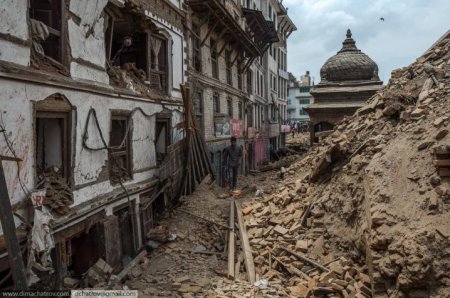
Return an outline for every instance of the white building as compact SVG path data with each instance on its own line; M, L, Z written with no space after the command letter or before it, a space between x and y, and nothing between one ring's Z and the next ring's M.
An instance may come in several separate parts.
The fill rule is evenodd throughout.
M314 100L310 92L313 85L311 78L308 70L305 74L300 77L300 80L298 80L290 73L290 78L288 90L289 95L288 98L288 119L290 123L299 122L303 125L308 125L309 120L309 116L304 108L314 102Z
M142 0L0 0L0 122L6 139L0 137L0 154L6 156L15 155L23 161L18 163L3 161L10 201L19 216L15 216L18 236L23 234L24 221L33 222L33 212L29 194L38 189L46 188L45 206L51 210L53 222L50 228L55 240L54 264L58 264L59 282L68 271L82 275L100 256L112 266L120 266L122 260L133 255L142 244L147 231L153 227L154 217L167 205L174 193L160 190L167 186L175 190L180 179L180 172L170 164L181 166L183 131L175 128L183 119L180 85L186 81L183 27L184 14L180 1L163 1L158 5ZM0 273L7 270L7 262L1 261ZM3 246L0 256L4 261L7 255ZM26 245L26 239L19 237L22 245Z

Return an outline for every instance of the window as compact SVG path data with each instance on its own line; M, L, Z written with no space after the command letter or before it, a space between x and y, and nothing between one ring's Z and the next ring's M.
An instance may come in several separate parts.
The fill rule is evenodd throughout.
M225 54L226 70L227 84L232 85L232 74L231 57L231 53L228 49L227 51L226 49Z
M69 138L70 132L70 127L69 122L70 118L70 114L65 112L46 112L36 111L36 173L38 176L44 173L51 173L65 178L66 182L68 181L70 168Z
M243 105L241 101L239 101L238 104L238 115L239 119L243 119Z
M288 100L288 105L291 105L291 100Z
M170 129L170 115L171 115L170 111L165 110L158 114L156 118L155 133L155 141L156 139L155 146L158 165L164 160L167 155L167 147L171 144Z
M263 76L264 75L260 74L260 82L259 80L260 86L260 95L263 96L264 96L263 83Z
M299 112L299 114L303 116L304 115L308 115L306 111L304 109L300 109Z
M200 72L201 70L201 52L200 43L201 45L200 38L200 31L198 26L194 25L193 24L192 31L193 31L192 38L192 44L193 66L195 70Z
M168 67L169 63L169 46L168 39L162 35L148 30L142 29L133 15L125 15L118 19L111 19L106 34L107 46L106 44L107 57L111 62L112 66L120 67L130 73L141 82L150 84L150 88L164 94L168 93L168 85L169 71Z
M155 90L162 91L167 91L168 70L167 51L167 40L158 35L152 34L150 42L150 62L151 60L150 69L150 80L151 88Z
M212 73L212 77L218 79L219 77L218 55L217 50L217 44L215 40L211 39L210 43L211 59Z
M300 99L299 102L299 104L303 105L310 104L310 100L308 99Z
M249 127L253 127L254 123L253 125L253 105L249 105L248 107L247 116L247 126Z
M62 0L29 0L29 14L31 19L37 21L42 22L46 27L49 35L41 44L44 54L62 64L64 59L63 54L65 45L64 40L63 23L65 6L63 4ZM31 28L39 28L39 22L36 25Z
M113 184L118 183L124 180L132 179L131 166L131 129L130 120L127 113L117 113L113 112L111 120L111 126L109 146L111 149L109 152L109 163L110 165L109 169L110 179Z
M216 92L213 96L213 112L216 114L220 113L220 98L218 94Z
M194 114L198 115L203 113L203 110L201 100L202 96L201 92L195 92L193 95L193 102Z
M193 97L193 104L195 119L196 123L195 123L197 128L203 131L203 110L202 93L200 92L194 92Z
M260 79L259 74L257 74L257 94L260 95L260 85L259 81Z
M237 75L238 83L238 89L242 90L243 86L242 85L242 73L238 71Z
M248 70L247 73L247 92L250 94L254 93L253 92L253 74L251 70Z
M300 92L303 93L309 93L310 91L310 87L300 87Z
M229 97L227 99L227 113L230 118L233 118L233 112L232 99L233 98Z
M275 75L272 77L273 81L273 88L272 89L276 91L277 91L277 77Z

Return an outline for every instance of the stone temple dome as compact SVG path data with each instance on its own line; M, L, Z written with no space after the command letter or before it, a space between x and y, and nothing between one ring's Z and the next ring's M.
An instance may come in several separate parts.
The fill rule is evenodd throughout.
M335 55L329 58L322 67L320 71L321 80L321 84L328 82L359 81L379 81L377 64L368 56L359 50L356 46L350 30L348 28L346 36L347 38L344 40L342 49Z

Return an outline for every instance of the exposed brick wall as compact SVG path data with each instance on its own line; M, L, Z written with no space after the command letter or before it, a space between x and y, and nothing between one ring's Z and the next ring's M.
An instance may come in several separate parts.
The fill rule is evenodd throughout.
M185 13L176 7L168 1L164 0L131 0L131 2L141 8L141 9L146 10L155 15L165 20L180 30L183 30L183 20L185 17Z

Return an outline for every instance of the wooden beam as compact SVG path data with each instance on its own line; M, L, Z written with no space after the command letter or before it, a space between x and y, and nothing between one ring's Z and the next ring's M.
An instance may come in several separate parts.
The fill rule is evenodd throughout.
M245 263L247 271L249 282L253 285L256 279L255 274L255 270L254 261L251 248L248 237L245 224L243 215L240 202L235 201L236 211L238 219L240 234L240 240L245 259Z
M130 261L127 265L117 276L117 277L116 281L119 282L125 278L128 272L130 272L138 263L139 265L140 260L146 256L147 256L147 252L146 250L142 250L131 262Z
M224 43L222 47L218 53L218 57L220 57L223 51L224 51L228 44L228 42L224 41Z
M283 262L278 258L272 255L272 258L287 270L291 273L303 278L308 281L312 278L307 275L307 274L290 264L286 264Z
M192 213L188 211L181 209L176 210L187 214L197 218L208 222L216 225L222 228L224 228L228 230L231 228L229 226L223 225L211 220L200 216Z
M235 220L234 209L234 200L233 200L230 205L230 228L228 240L228 277L234 279L235 277L235 261L234 263L235 255L235 233L234 224Z
M204 45L207 39L208 39L212 32L215 28L218 25L219 21L215 21L217 22L212 26L211 26L206 35L200 44L200 48Z
M231 66L232 67L238 58L239 57L239 53L237 52L235 57L231 63L230 67Z
M443 167L450 166L450 159L446 159L448 160L434 160L434 164L439 167Z
M327 268L313 260L310 259L304 256L290 250L284 247L280 247L281 249L298 258L305 262L306 262L315 267L325 272L330 272L330 269Z
M16 229L10 200L3 168L0 159L0 219L3 232L7 248L9 261L16 291L17 290L28 290L28 287L25 269L19 244L16 233Z
M21 162L22 160L18 158L12 157L1 155L0 156L0 162L3 161L16 161Z

